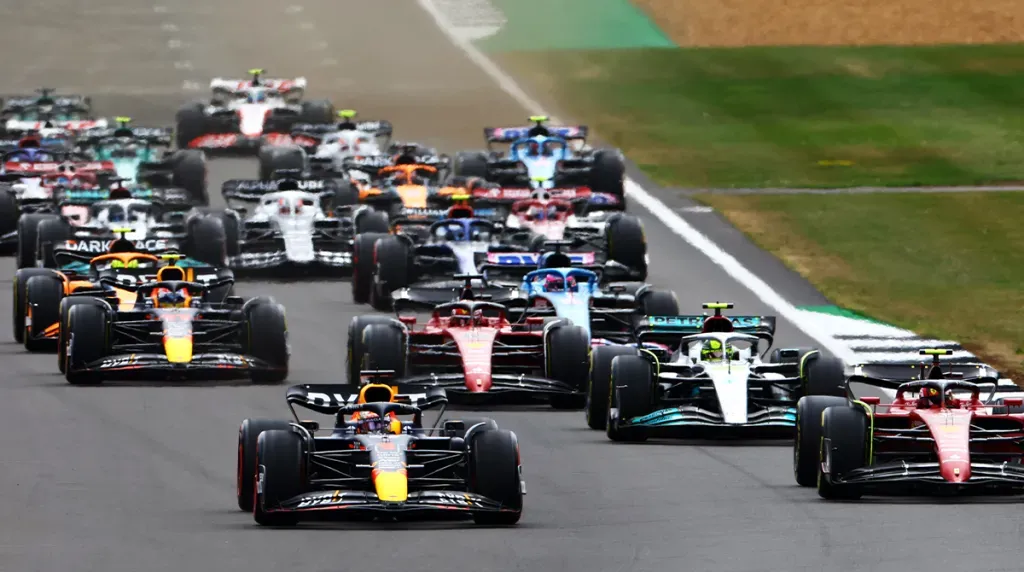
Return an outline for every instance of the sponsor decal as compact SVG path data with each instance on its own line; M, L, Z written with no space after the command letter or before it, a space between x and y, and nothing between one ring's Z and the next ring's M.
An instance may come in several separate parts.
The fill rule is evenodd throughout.
M296 508L306 508L339 504L346 495L341 490L336 490L334 491L315 495L305 498L298 504Z
M496 253L492 252L487 254L487 262L494 264L514 266L538 265L541 255L536 253ZM566 253L569 257L572 264L581 264L585 265L594 263L595 257L595 253Z
M90 253L107 253L113 240L90 239L92 240L67 240L59 247L63 250ZM143 251L154 251L165 250L171 247L168 240L164 239L145 239L134 241L136 247Z
M103 368L111 368L126 367L136 363L136 357L133 353L132 355L102 360L100 367Z
M240 191L276 191L283 180L266 181L248 180L243 181L236 181L235 190ZM323 180L300 180L296 182L300 190L321 190L327 188L327 181Z

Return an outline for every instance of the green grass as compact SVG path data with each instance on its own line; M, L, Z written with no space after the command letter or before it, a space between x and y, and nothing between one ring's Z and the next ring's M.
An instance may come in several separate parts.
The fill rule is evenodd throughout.
M1019 183L1024 179L1024 45L891 47L784 47L724 49L651 49L503 54L501 63L533 84L535 92L551 94L561 106L626 153L661 184L686 187L835 187L873 185L896 186Z
M702 201L716 208L760 245L776 255L815 284L823 294L840 306L931 336L957 340L1007 373L1024 374L1024 224L1024 192L981 193L806 195L700 195Z

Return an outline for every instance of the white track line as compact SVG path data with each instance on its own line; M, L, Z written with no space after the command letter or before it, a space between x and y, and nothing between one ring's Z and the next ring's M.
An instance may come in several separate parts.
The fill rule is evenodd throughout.
M811 324L805 323L800 311L766 283L720 247L679 216L669 207L656 198L635 181L627 177L625 181L625 189L627 194L675 233L718 265L730 276L775 310L777 314L794 325L832 354L848 362L859 361L845 344L840 343L827 332ZM459 48L506 92L531 114L548 115L540 104L532 98L507 74L471 43L454 32L450 23L432 0L417 0L418 4L433 18L440 29L455 46ZM557 118L552 117L552 122L558 122Z

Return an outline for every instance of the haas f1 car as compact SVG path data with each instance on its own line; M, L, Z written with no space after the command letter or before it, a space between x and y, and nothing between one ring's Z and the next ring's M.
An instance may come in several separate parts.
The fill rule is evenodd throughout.
M921 350L933 360L919 364L867 364L854 367L847 382L866 384L895 391L895 398L884 404L880 397L846 397L805 396L798 404L798 432L794 447L794 473L800 486L817 486L820 497L827 499L856 499L864 495L1024 495L1024 407L1020 398L993 399L1000 374L985 364L940 364L939 356L951 354L952 350ZM983 386L992 386L983 400Z
M378 383L381 372L364 372L375 378L354 392L351 387L338 385L302 385L289 388L286 398L295 421L246 419L238 429L237 498L239 509L252 513L258 525L293 525L304 519L380 518L390 520L412 517L446 519L470 518L482 525L514 525L521 517L525 489L516 434L499 428L493 420L439 420L432 426L423 426L422 412L446 405L444 390L421 391L407 386ZM334 426L320 433L319 422L299 420L293 405L334 417Z

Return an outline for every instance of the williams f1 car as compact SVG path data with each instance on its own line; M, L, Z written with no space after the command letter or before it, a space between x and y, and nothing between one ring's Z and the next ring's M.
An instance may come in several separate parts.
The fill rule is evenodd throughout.
M516 434L499 428L493 420L456 420L439 418L433 426L424 426L422 415L427 410L444 407L447 400L442 389L423 392L406 386L377 383L383 372L366 372L372 381L354 392L351 387L335 385L302 385L290 387L285 396L295 421L247 419L239 427L236 496L240 510L251 512L259 525L293 525L304 519L378 518L392 520L409 517L448 519L469 518L482 525L513 525L521 518L525 489ZM318 422L298 419L294 405L335 418L332 427L321 433Z
M769 316L722 316L721 311L733 306L725 303L710 303L703 306L715 311L714 315L670 316L648 316L637 327L636 340L645 350L628 346L604 346L594 349L587 400L587 422L592 429L605 429L609 438L618 441L642 441L652 436L686 438L712 436L767 438L791 438L796 422L796 400L805 395L843 395L844 363L814 350L776 349L766 362L761 357L772 345L776 320ZM661 346L660 350L652 348L650 342Z
M854 366L847 381L848 398L813 396L802 398L798 405L798 432L794 447L794 473L800 486L817 486L820 497L828 499L855 499L865 495L1024 495L1024 407L1020 398L993 399L1000 374L989 366L975 363L940 364L939 357L953 351L927 349L920 352L934 359L918 364L869 364ZM895 398L884 404L879 396L854 398L848 383L864 384L895 391ZM985 398L981 398L983 386L991 386Z

